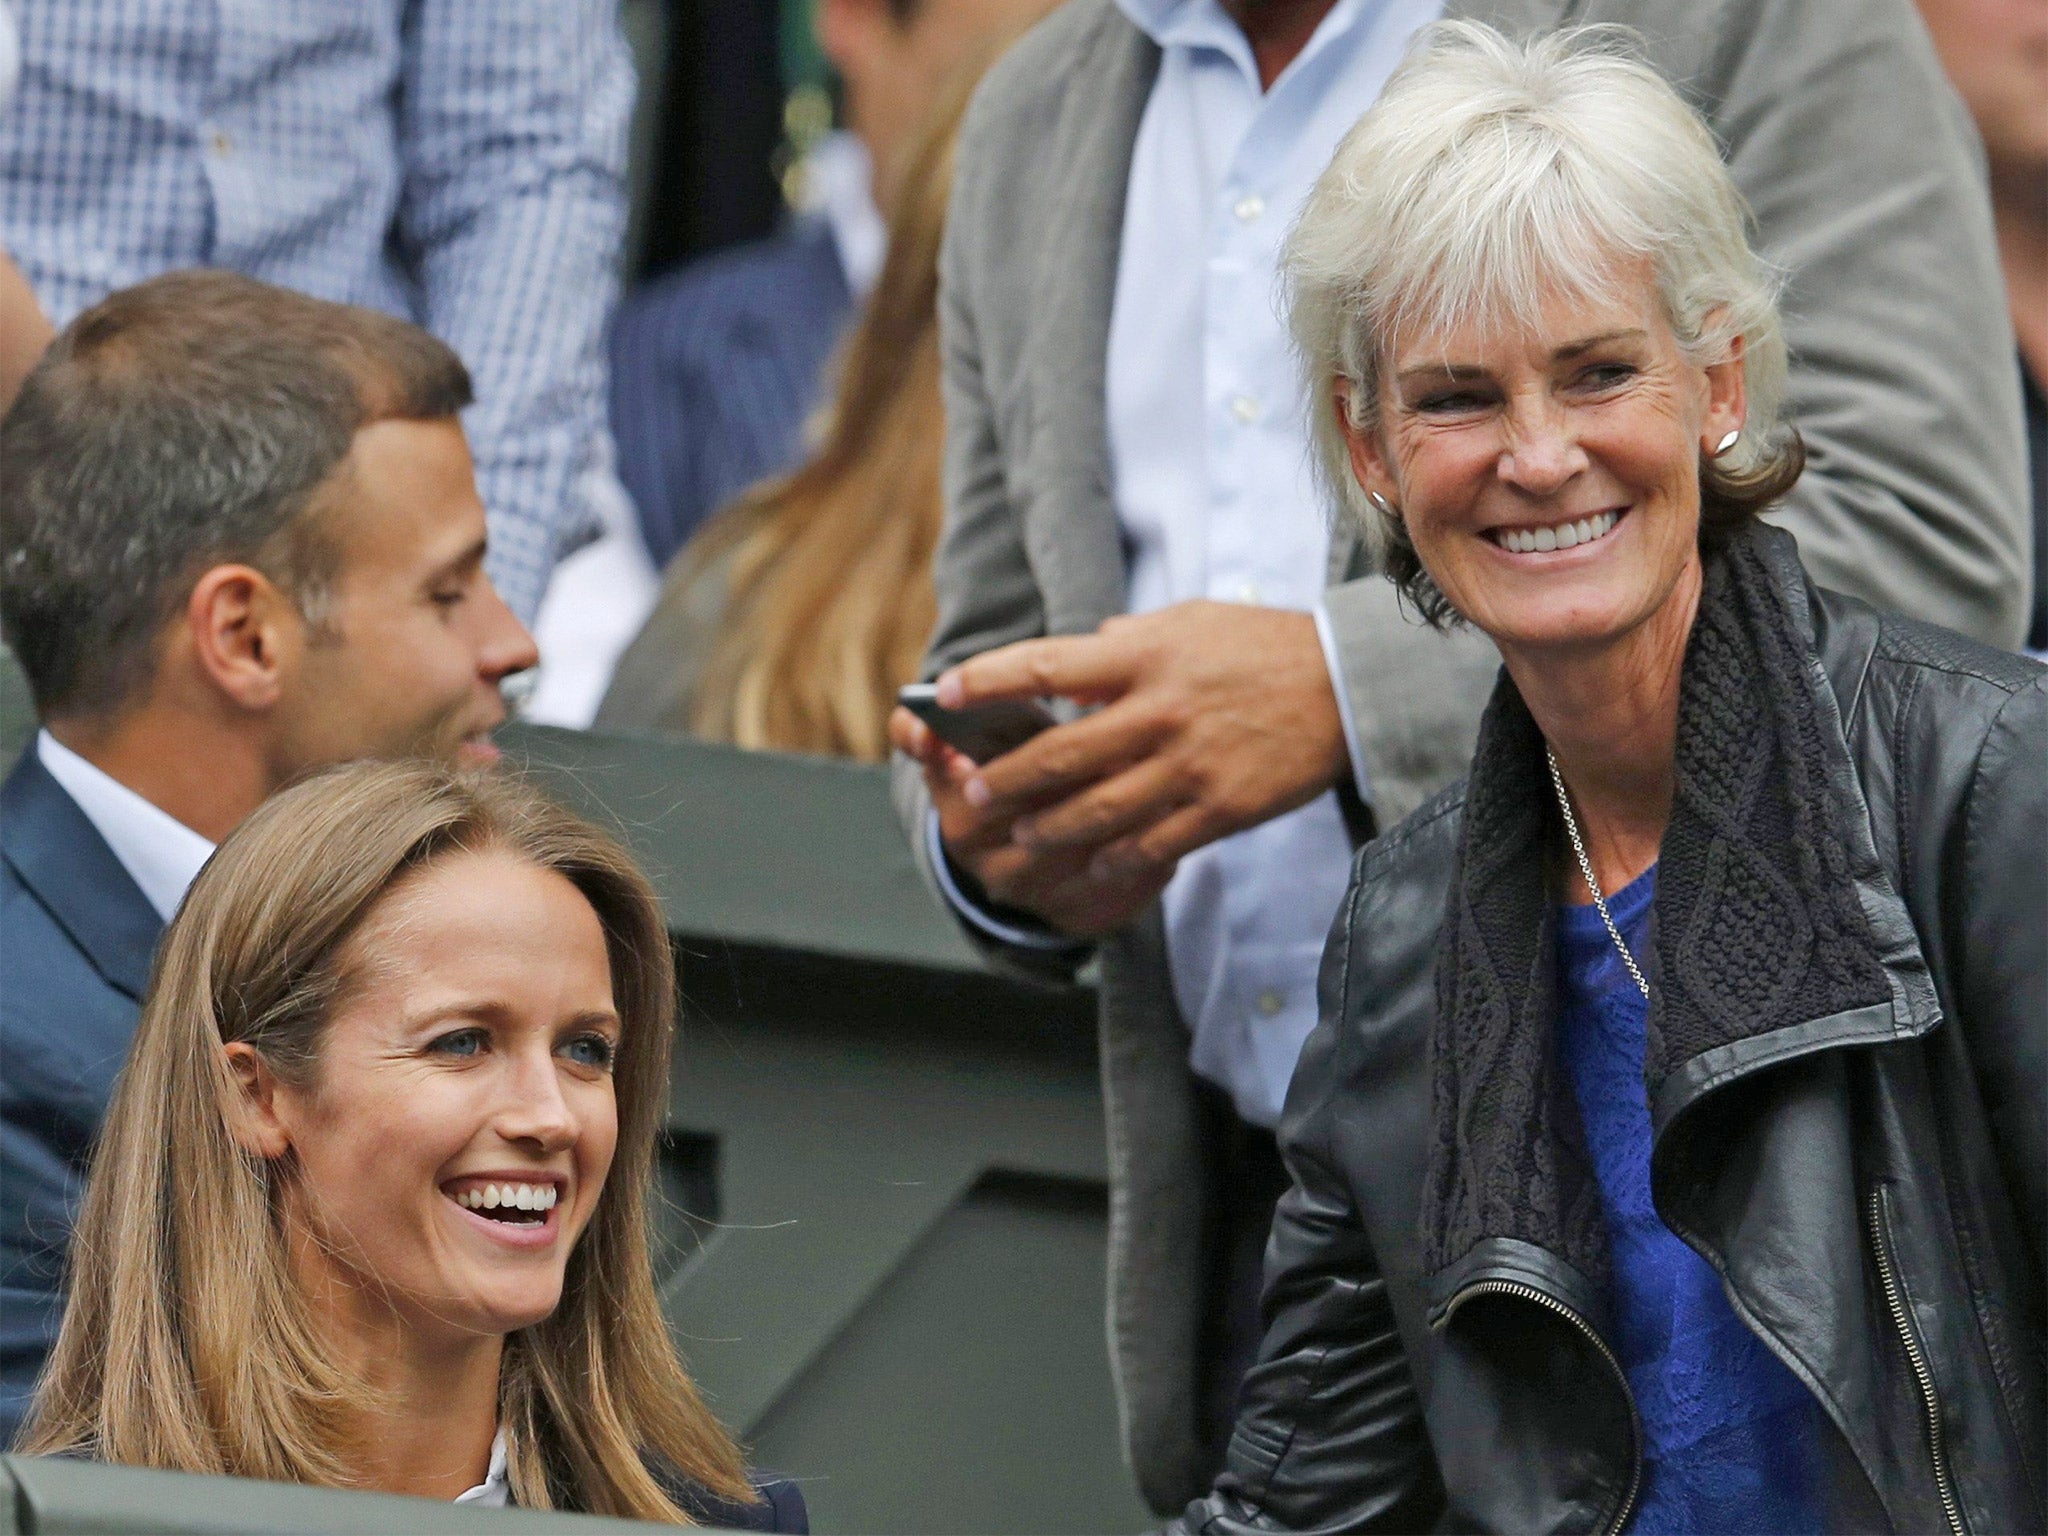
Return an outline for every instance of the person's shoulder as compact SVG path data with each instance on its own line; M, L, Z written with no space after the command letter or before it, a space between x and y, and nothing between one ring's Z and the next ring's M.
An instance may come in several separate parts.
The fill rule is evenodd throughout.
M756 1471L749 1474L758 1498L751 1502L734 1501L711 1493L659 1460L649 1462L649 1468L669 1498L700 1524L717 1529L788 1533L804 1536L809 1532L807 1504L799 1487L793 1480L776 1474Z
M977 87L962 133L963 145L970 146L1009 134L1030 123L1049 121L1077 83L1086 81L1095 70L1114 66L1118 50L1147 45L1147 40L1113 0L1068 0L1016 41L989 70ZM1028 155L1029 144L1019 142L1012 147Z
M1890 667L1965 680L2000 698L2032 688L2040 688L2048 674L2048 667L2024 654L2002 650L1945 628L1896 614L1879 613L1874 661Z
M1361 884L1393 874L1440 867L1448 871L1448 861L1454 859L1462 825L1467 785L1463 777L1439 791L1394 826L1365 843L1354 857L1354 880Z
M694 345L721 348L734 328L769 325L807 336L835 330L853 302L831 238L821 221L797 218L767 237L710 254L642 283L622 298L612 325L615 344L641 346L651 340L666 350L689 349Z
M1820 658L1831 673L1852 675L1867 671L1870 677L1923 687L1934 682L1956 697L1973 697L1995 710L2014 694L2042 687L2048 667L2024 654L2003 650L1932 623L1879 608L1853 596L1819 586L1813 588Z

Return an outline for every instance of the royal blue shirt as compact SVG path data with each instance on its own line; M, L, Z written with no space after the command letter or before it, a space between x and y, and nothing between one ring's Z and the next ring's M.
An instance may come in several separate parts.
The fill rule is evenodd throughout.
M1580 1110L1600 1189L1611 1254L1614 1320L1608 1336L1636 1399L1643 1436L1643 1477L1629 1531L1640 1536L1679 1532L1770 1533L1774 1536L1821 1531L1820 1408L1805 1387L1736 1316L1712 1267L1665 1226L1653 1206L1650 1190L1651 1130L1643 1071L1647 1004L1618 954L1594 905L1559 907L1556 926L1559 985L1558 1047ZM1636 956L1647 954L1655 867L1610 899L1609 911Z

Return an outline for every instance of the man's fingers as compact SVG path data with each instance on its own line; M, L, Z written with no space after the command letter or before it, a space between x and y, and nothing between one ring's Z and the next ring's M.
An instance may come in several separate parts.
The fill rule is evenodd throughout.
M1141 831L1122 838L1097 853L1090 861L1090 872L1105 880L1127 879L1161 868L1172 869L1182 857L1218 838L1218 820L1212 808L1195 802L1172 812Z
M981 766L964 788L970 802L985 806L1035 807L1048 799L1101 779L1150 752L1164 733L1161 723L1152 711L1112 705L1080 719L1045 731L1017 748Z
M1108 879L1099 877L1065 856L1020 855L1023 851L1012 849L990 859L993 881L983 884L997 900L1034 912L1063 933L1079 938L1094 938L1127 924L1162 890L1173 870L1148 870Z
M998 700L1061 697L1089 703L1119 696L1130 687L1139 653L1129 642L1097 635L1041 638L1018 642L977 655L942 673L937 680L938 702L949 710Z
M1085 848L1109 843L1152 826L1185 804L1189 795L1177 762L1168 754L1153 755L1039 812L1020 817L1011 830L1014 840L1024 847L1044 850Z
M931 744L936 738L923 721L905 707L898 706L893 709L888 721L887 730L892 746L906 755L922 763L928 759Z

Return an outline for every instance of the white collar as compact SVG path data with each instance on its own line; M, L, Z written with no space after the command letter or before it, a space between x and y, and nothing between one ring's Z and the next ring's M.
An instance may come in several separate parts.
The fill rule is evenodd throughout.
M509 1498L506 1439L501 1426L494 1435L489 1463L485 1480L456 1497L453 1503L498 1508L508 1507Z
M1251 48L1240 25L1231 19L1218 0L1115 0L1125 17L1161 49L1178 46L1216 48L1249 61ZM1338 0L1285 73L1293 73L1297 64L1328 47L1327 39L1354 29L1366 18L1363 0Z
M825 135L811 150L805 162L803 210L824 218L850 290L856 301L865 300L877 283L887 253L887 225L873 198L873 163L864 141L849 131L837 130Z
M37 753L40 763L74 801L162 919L169 924L192 881L215 849L212 843L59 742L46 729L37 732Z

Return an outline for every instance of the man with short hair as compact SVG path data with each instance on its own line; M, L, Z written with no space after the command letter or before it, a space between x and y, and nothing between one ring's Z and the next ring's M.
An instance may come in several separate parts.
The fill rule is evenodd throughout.
M172 273L111 297L79 316L56 339L0 426L0 626L24 669L42 727L0 789L0 1379L0 1445L12 1439L60 1320L63 1252L93 1143L133 1031L156 940L214 846L274 791L301 775L351 758L423 755L484 765L498 756L489 735L506 717L499 684L536 661L533 642L485 576L485 517L458 414L471 400L469 374L451 350L416 326L377 312L312 299L223 271Z

